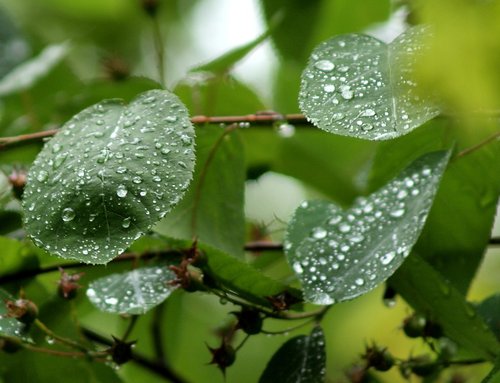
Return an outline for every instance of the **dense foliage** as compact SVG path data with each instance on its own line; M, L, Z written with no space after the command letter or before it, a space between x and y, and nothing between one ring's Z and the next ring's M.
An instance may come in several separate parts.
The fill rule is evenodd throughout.
M321 0L307 1L261 0L258 4L265 30L253 40L213 57L198 57L192 32L208 8L221 5L207 0L185 1L138 0L16 1L0 0L0 305L0 382L53 382L66 381L89 382L391 382L420 379L424 382L495 382L500 380L499 283L485 284L500 265L484 271L479 267L493 256L499 242L494 224L500 193L500 54L500 5L493 1L403 1ZM236 69L267 43L271 82L253 81L254 90Z

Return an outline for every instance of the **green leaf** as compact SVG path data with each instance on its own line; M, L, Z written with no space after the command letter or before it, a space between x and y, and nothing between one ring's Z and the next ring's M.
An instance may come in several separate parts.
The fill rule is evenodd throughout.
M106 312L121 314L143 314L164 301L176 287L171 286L167 283L175 279L175 274L164 265L163 266L145 267L136 269L129 272L118 274L114 274L99 279L92 282L86 292L88 299L99 309Z
M483 379L481 383L500 383L500 358L497 358L493 367L493 368L487 376Z
M16 299L13 297L3 289L0 289L0 337L14 337L19 338L24 341L30 341L31 339L27 334L25 325L20 322L14 318L6 317L7 311L5 301L10 300L14 301Z
M60 132L41 151L30 171L26 188L24 192L25 228L36 244L51 253L66 258L71 258L90 263L106 263L115 257L165 215L179 202L191 179L194 165L194 131L185 109L176 96L166 91L152 90L142 94L126 107L118 100L104 101L82 111L64 125Z
M319 327L315 327L309 336L301 335L293 338L284 343L278 351L273 356L266 367L259 381L261 383L287 382L288 383L321 383L325 381L326 363L325 341L322 329Z
M460 345L488 359L492 360L500 351L500 345L493 334L471 304L467 303L462 295L453 285L416 253L413 253L391 278L389 282L397 291L415 310L428 316L441 325L446 335Z
M299 101L302 111L313 124L328 132L372 140L386 140L406 134L437 115L439 110L427 98L421 95L412 76L414 63L425 46L421 40L427 36L425 28L414 27L400 36L389 45L367 35L353 34L337 36L319 45L313 52L306 68L303 73Z
M490 329L496 336L499 341L500 339L500 294L495 294L480 302L476 307L476 311L483 319Z
M212 247L202 244L198 244L199 248L206 253L208 265L202 268L205 274L209 274L214 280L219 281L227 288L237 293L249 301L264 305L269 307L269 302L265 298L271 296L277 295L287 291L292 295L300 299L301 294L298 290L290 288L284 284L265 275L260 271L252 266L238 259Z
M243 207L244 199L245 164L243 146L238 131L227 131L218 126L208 125L201 128L197 131L196 147L197 151L197 163L192 184L185 197L173 211L154 228L161 234L171 237L190 240L195 237L232 255L243 255L245 224Z
M65 57L69 49L68 43L61 43L63 44L51 45L44 49L38 56L23 63L16 67L2 78L0 81L0 97L8 95L12 93L19 92L28 89L41 78L43 77Z
M232 67L246 56L253 50L266 40L270 34L270 29L253 40L245 44L233 49L217 58L205 64L200 65L190 70L190 72L210 72L218 75L222 75L230 71Z
M303 285L306 300L319 304L329 304L354 298L371 290L387 279L402 263L416 241L422 229L431 206L441 178L448 161L449 152L432 152L419 158L394 179L378 191L365 198L358 198L350 209L344 211L336 205L324 201L304 202L296 211L287 229L285 248L288 261Z

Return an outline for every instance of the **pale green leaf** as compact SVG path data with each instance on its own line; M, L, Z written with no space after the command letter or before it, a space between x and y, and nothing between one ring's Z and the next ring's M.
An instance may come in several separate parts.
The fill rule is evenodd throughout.
M304 202L296 211L287 229L285 249L289 263L300 280L304 289L306 300L319 304L329 304L354 298L373 289L392 275L402 263L415 243L423 227L448 160L449 152L432 152L419 158L394 179L379 190L367 197L358 198L350 209L344 210L336 205L323 201Z
M326 368L326 362L325 341L323 332L320 327L315 327L309 336L301 335L293 338L284 343L278 351L273 356L266 367L259 381L261 383L273 383L277 382L298 383L323 383L325 378Z
M180 201L191 180L194 166L194 131L185 109L176 96L166 91L152 90L142 94L128 105L124 105L118 100L104 101L86 109L67 122L59 133L40 152L30 171L26 188L24 192L25 228L36 244L51 253L66 258L71 258L90 263L105 263L114 258L164 216Z
M23 63L16 67L2 78L0 81L0 97L16 92L22 91L28 89L41 78L43 77L66 56L69 49L69 43L61 43L63 44L51 45L44 49L38 56Z
M439 111L428 98L422 96L412 76L414 65L425 46L421 40L428 36L424 27L414 27L388 45L370 36L355 34L337 36L319 45L313 52L307 66L302 75L302 81L299 99L301 109L313 124L326 131L338 134L373 140L384 140L404 135L437 115Z
M106 312L121 314L143 314L164 301L176 287L167 284L175 278L175 274L168 269L166 265L159 266L139 268L126 273L114 274L99 279L92 282L86 292L88 299L99 309Z

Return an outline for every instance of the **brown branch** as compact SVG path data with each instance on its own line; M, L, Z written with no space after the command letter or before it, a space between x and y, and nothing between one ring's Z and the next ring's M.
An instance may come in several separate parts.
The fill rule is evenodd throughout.
M274 112L264 112L260 113L237 116L218 116L210 117L201 115L192 117L191 120L192 123L201 125L206 124L237 124L242 127L247 126L244 124L250 124L259 126L272 124L276 122L285 121L289 123L305 126L312 126L302 114L282 114ZM58 129L52 129L33 133L7 137L0 137L0 150L10 145L38 140L54 136L58 131Z
M255 252L270 251L279 251L279 252L283 251L283 244L281 243L277 243L266 241L253 241L255 242L250 242L245 245L244 248L245 251Z
M187 382L168 366L149 359L137 352L132 352L132 361L156 374L157 375L170 381L174 383L185 383ZM82 328L82 332L88 339L101 344L109 346L113 346L114 342L110 339L99 334L87 328Z
M465 149L460 152L456 155L456 158L460 158L465 156L475 151L492 142L496 140L500 139L500 132L496 132L484 140L473 146Z

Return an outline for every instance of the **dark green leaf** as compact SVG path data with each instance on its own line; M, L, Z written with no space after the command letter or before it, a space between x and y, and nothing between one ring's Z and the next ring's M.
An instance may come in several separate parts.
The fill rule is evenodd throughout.
M500 345L481 317L476 312L473 306L466 302L462 294L447 280L417 254L412 254L402 265L389 281L390 285L394 287L397 291L415 310L428 316L441 325L446 335L458 344L479 355L491 360L500 353Z
M483 379L481 383L500 383L500 358L497 358L493 367L493 368L487 376Z
M195 237L232 255L243 255L245 225L243 208L244 196L245 166L243 146L237 131L229 132L217 126L204 126L198 130L196 142L197 154L197 163L192 184L186 196L172 212L155 227L156 231L166 236L184 239L191 239Z
M176 288L167 283L175 279L175 274L164 265L162 266L146 267L140 268L121 274L114 274L99 279L92 282L87 290L87 296L96 307L103 311L120 314L143 314L152 308L163 302L171 293Z
M37 158L30 171L27 185L24 192L25 228L36 244L53 254L90 263L105 263L114 258L168 212L179 202L191 179L194 165L194 132L186 110L176 96L166 91L154 90L140 95L126 107L118 100L108 100L86 109L70 120L44 148Z
M10 300L14 301L16 299L8 293L2 289L0 289L0 337L14 337L22 339L24 341L30 341L29 337L25 331L26 330L25 325L20 322L14 318L10 318L6 316L7 312L5 301Z
M486 323L499 340L500 340L500 294L496 294L489 297L481 302L476 306L476 310Z
M329 304L354 298L373 289L394 273L410 252L422 229L433 201L449 157L449 152L433 152L419 158L394 179L378 191L365 198L359 198L349 210L344 210L333 204L321 201L305 202L298 208L289 224L286 237L285 249L289 263L302 283L306 299L317 304Z
M421 95L412 76L414 63L425 46L421 40L428 36L422 27L414 27L388 45L372 37L356 34L337 36L321 44L313 51L307 67L302 74L302 81L299 99L301 109L313 124L326 131L338 134L373 140L385 140L403 135L416 128L437 115L439 110L426 98Z
M63 44L47 46L38 56L23 63L16 67L2 78L0 81L0 97L28 89L37 81L44 76L65 57L69 48L67 43L61 43Z
M322 329L319 327L315 327L309 336L301 335L288 340L273 356L266 367L259 381L261 383L273 383L277 382L298 383L323 383L325 379L326 364L325 341Z
M277 295L287 291L295 297L300 299L300 292L294 289L289 288L284 284L268 277L252 266L221 251L205 245L199 244L200 249L206 253L208 264L204 272L209 274L217 281L221 281L224 286L229 289L236 292L249 301L268 306L269 302L264 298L267 297Z

